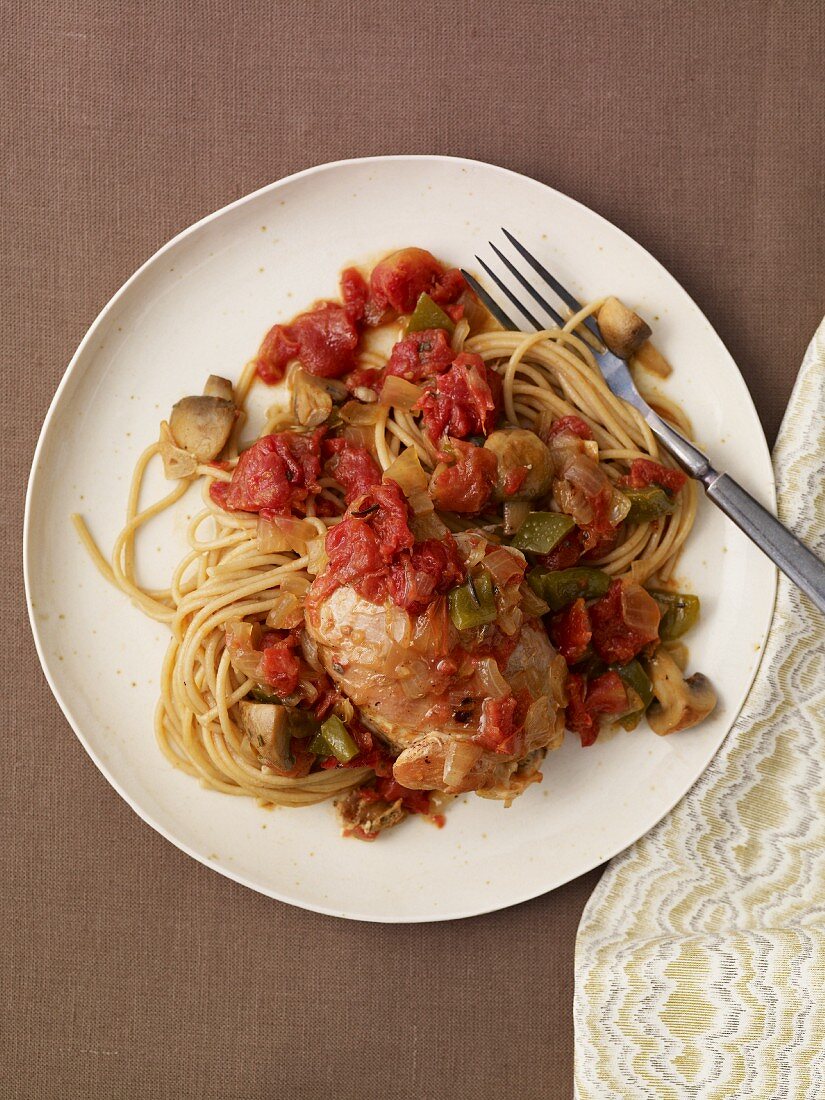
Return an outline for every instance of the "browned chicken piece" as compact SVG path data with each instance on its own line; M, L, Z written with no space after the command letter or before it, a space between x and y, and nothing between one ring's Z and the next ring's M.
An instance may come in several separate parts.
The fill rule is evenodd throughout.
M538 620L527 618L520 626L501 669L487 648L474 654L459 646L460 636L448 616L443 596L437 599L423 615L412 615L392 603L374 604L347 587L341 587L316 606L307 607L306 629L330 678L358 706L362 719L398 754L393 775L402 786L451 792L485 790L505 799L519 792L509 783L523 758L539 750L557 748L563 738L563 697L566 668ZM526 740L519 758L482 748L471 739L483 734L487 704L512 692L525 692L532 702L525 723Z

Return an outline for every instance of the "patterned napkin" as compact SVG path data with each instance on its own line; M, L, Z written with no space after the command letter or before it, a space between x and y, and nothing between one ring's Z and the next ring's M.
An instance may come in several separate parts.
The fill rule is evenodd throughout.
M578 1100L649 1098L656 1100L825 1097L825 621L808 599L780 574L777 607L759 672L740 716L707 772L677 807L652 832L612 862L589 901L578 931L575 972L576 1083ZM780 518L822 556L825 544L825 320L807 351L774 451Z

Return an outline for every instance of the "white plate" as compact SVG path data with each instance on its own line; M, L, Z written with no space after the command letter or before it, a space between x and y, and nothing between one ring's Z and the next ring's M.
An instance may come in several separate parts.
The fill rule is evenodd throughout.
M660 739L645 727L582 750L572 736L544 764L544 780L509 808L471 796L457 801L442 831L415 819L371 845L340 839L331 805L267 812L246 800L210 792L168 765L155 744L151 725L166 634L98 576L69 523L70 512L80 510L105 549L122 524L126 491L134 461L176 398L199 389L209 372L236 377L269 326L321 296L336 294L338 272L345 264L412 243L429 249L451 264L467 264L503 222L534 249L557 275L583 298L615 293L636 307L653 325L656 341L676 368L665 389L690 412L700 443L769 507L774 503L772 472L765 440L744 382L717 335L684 290L644 249L598 215L544 185L488 164L441 157L386 157L324 165L280 181L204 219L162 248L116 294L86 334L53 400L35 455L27 499L24 552L29 610L41 663L65 715L100 770L143 819L187 853L222 873L269 896L321 912L356 919L395 922L462 918L510 905L552 889L608 859L648 831L697 780L729 730L755 674L773 607L776 573L760 552L704 500L679 573L704 602L701 626L689 637L693 664L711 675L721 695L716 715L696 730ZM162 584L183 551L185 501L174 521L157 520L140 541L150 583Z

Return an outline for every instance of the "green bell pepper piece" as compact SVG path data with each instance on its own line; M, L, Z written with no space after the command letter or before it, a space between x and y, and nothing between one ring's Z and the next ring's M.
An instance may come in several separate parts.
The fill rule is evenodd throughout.
M309 750L321 756L335 756L340 763L344 764L350 761L359 751L356 743L347 730L341 719L334 715L322 723L320 730L311 743Z
M474 578L469 576L465 583L452 589L448 594L448 608L452 621L458 630L467 630L494 622L497 614L492 581L488 574L483 573Z
M638 660L634 659L622 666L613 666L626 687L632 690L641 702L643 711L653 699L653 690L651 681Z
M552 571L535 568L528 573L528 581L533 589L548 605L551 611L559 611L580 597L587 599L594 599L605 595L609 587L611 579L609 575L600 570L582 567L575 567L564 570Z
M283 700L278 696L259 687L254 687L250 690L250 694L254 700L261 703L283 705Z
M559 513L537 511L530 513L512 538L511 545L520 550L540 554L550 553L574 527L575 523L571 516Z
M405 332L410 333L433 329L445 329L451 336L456 326L447 313L438 306L428 294L422 293L419 297L414 312L410 315Z
M291 737L302 738L318 733L320 723L310 712L286 706L281 698L259 686L250 689L250 694L253 699L260 703L281 705L286 710L287 718L287 726Z
M622 489L623 494L630 500L630 509L625 518L630 523L650 522L674 511L675 503L664 488L656 486L651 486L641 489Z
M618 719L618 723L625 729L629 731L635 729L653 698L652 683L640 663L635 659L622 666L612 666L628 690L633 692L640 702L641 706Z
M629 732L634 730L638 725L645 713L645 709L638 709L616 719L617 724Z
M291 737L303 738L319 734L320 722L313 714L305 710L290 708L288 716L288 726Z
M658 604L662 615L659 628L659 636L664 641L676 640L686 633L697 622L700 612L700 599L695 595L662 590L650 590L650 594Z

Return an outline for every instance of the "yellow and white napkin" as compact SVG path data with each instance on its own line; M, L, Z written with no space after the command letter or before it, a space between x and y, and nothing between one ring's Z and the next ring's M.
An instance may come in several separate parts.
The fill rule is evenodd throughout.
M780 574L776 611L759 672L740 716L702 779L654 830L611 863L584 910L577 938L574 997L576 1082L578 1100L825 1098L825 619L802 593ZM822 557L825 548L825 320L808 348L774 451L780 518Z

